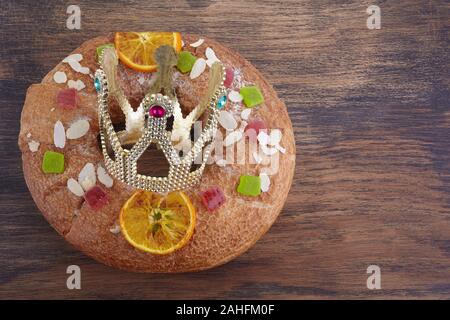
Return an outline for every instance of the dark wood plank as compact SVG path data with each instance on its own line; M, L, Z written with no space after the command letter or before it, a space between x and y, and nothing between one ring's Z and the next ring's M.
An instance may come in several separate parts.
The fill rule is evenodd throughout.
M449 22L449 5L444 1L315 1L311 0L285 1L119 1L106 5L99 1L77 1L82 11L82 30L70 31L65 26L67 1L40 1L38 5L28 1L2 1L0 5L1 32L0 97L1 118L0 135L0 165L3 182L0 187L0 298L378 298L450 298L450 201ZM40 80L53 66L86 39L115 30L156 30L160 29L202 34L216 39L238 51L255 64L276 88L288 107L296 133L298 161L294 184L283 213L270 231L250 251L227 265L206 272L174 275L154 275L125 273L99 264L73 249L56 234L38 212L24 183L16 140L19 129L19 118L27 86ZM72 263L82 268L82 290L67 290L65 269ZM380 265L382 275L382 289L371 291L366 288L366 268L371 264ZM371 4L379 4L382 12L381 30L368 30L366 8Z

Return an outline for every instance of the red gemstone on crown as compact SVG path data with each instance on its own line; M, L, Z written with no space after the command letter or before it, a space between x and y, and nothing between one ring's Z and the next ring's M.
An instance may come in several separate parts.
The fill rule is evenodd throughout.
M164 116L166 112L165 108L159 105L153 105L149 110L150 117L151 116L156 118L160 118Z

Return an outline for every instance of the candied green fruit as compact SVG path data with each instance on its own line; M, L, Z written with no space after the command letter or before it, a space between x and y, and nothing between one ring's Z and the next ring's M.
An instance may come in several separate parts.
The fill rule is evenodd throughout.
M261 181L259 176L256 176L244 175L240 177L240 181L237 190L240 193L247 196L256 196L260 195L261 191Z
M185 73L190 72L197 58L189 52L187 51L181 51L179 54L178 58L177 67L182 73Z
M104 49L107 48L111 47L114 48L114 44L110 43L106 43L108 44L104 44L96 48L96 55L97 61L99 57Z
M246 107L251 108L264 102L264 98L261 92L258 87L254 86L249 86L247 87L242 87L240 90L240 94L243 98L243 101Z
M50 151L46 151L43 158L42 167L42 171L45 173L60 173L64 172L64 154L56 152Z

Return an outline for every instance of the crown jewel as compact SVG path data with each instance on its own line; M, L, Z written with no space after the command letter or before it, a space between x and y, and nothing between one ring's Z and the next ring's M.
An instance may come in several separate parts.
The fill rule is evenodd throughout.
M211 68L207 95L191 113L185 117L182 116L181 109L171 84L172 69L176 60L176 54L170 46L162 46L156 51L155 56L158 64L157 79L151 88L149 93L144 97L136 111L132 109L122 90L116 84L116 69L118 62L114 49L104 49L99 59L100 67L95 74L94 85L98 94L98 107L100 138L106 168L115 178L137 188L162 193L185 189L196 185L200 180L210 154L217 129L219 112L218 108L224 106L225 89L223 85L224 80L224 69L221 63L217 62L213 64ZM170 166L168 175L164 177L155 177L139 174L137 168L137 161L144 152L152 144L156 144L163 152ZM190 127L206 110L209 114L201 134L193 143L189 151L181 156L179 152L174 146L171 139L171 132L166 129L168 119L173 117L173 128L184 129L184 138L189 137ZM114 129L108 109L108 102L109 97L115 98L124 114L126 121L126 130L118 132ZM201 164L194 169L194 161L203 155ZM122 145L132 143L131 149L126 149ZM161 94L162 89L166 95Z

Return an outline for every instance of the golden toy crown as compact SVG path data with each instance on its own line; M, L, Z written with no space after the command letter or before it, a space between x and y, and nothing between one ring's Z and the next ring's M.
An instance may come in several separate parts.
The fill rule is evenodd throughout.
M209 96L200 103L187 117L183 118L179 104L172 88L163 82L156 81L149 93L144 97L136 111L132 109L121 89L117 87L115 78L116 74L117 58L115 50L106 48L99 57L100 67L95 74L94 84L98 94L98 111L101 146L106 168L113 177L136 188L162 193L189 188L199 183L213 146L213 141L217 130L219 109L224 106L226 99L224 84L224 68L221 63L217 62L211 67L208 92ZM171 139L171 132L166 129L168 119L173 117L173 128L183 127L189 132L191 126L205 110L210 112L201 134L193 143L189 151L181 156L179 152L174 146ZM139 174L137 168L137 161L144 152L153 142L162 150L170 166L168 175L164 177L155 177ZM158 79L164 77L171 76L174 61L165 56L176 54L169 46L159 47L155 55L159 66L157 74ZM115 132L108 108L108 101L110 96L115 97L125 115L127 129L122 132ZM131 141L135 142L130 149L123 148L124 141ZM194 161L202 156L198 167L194 167ZM172 97L156 92L163 89L165 94L172 93Z

